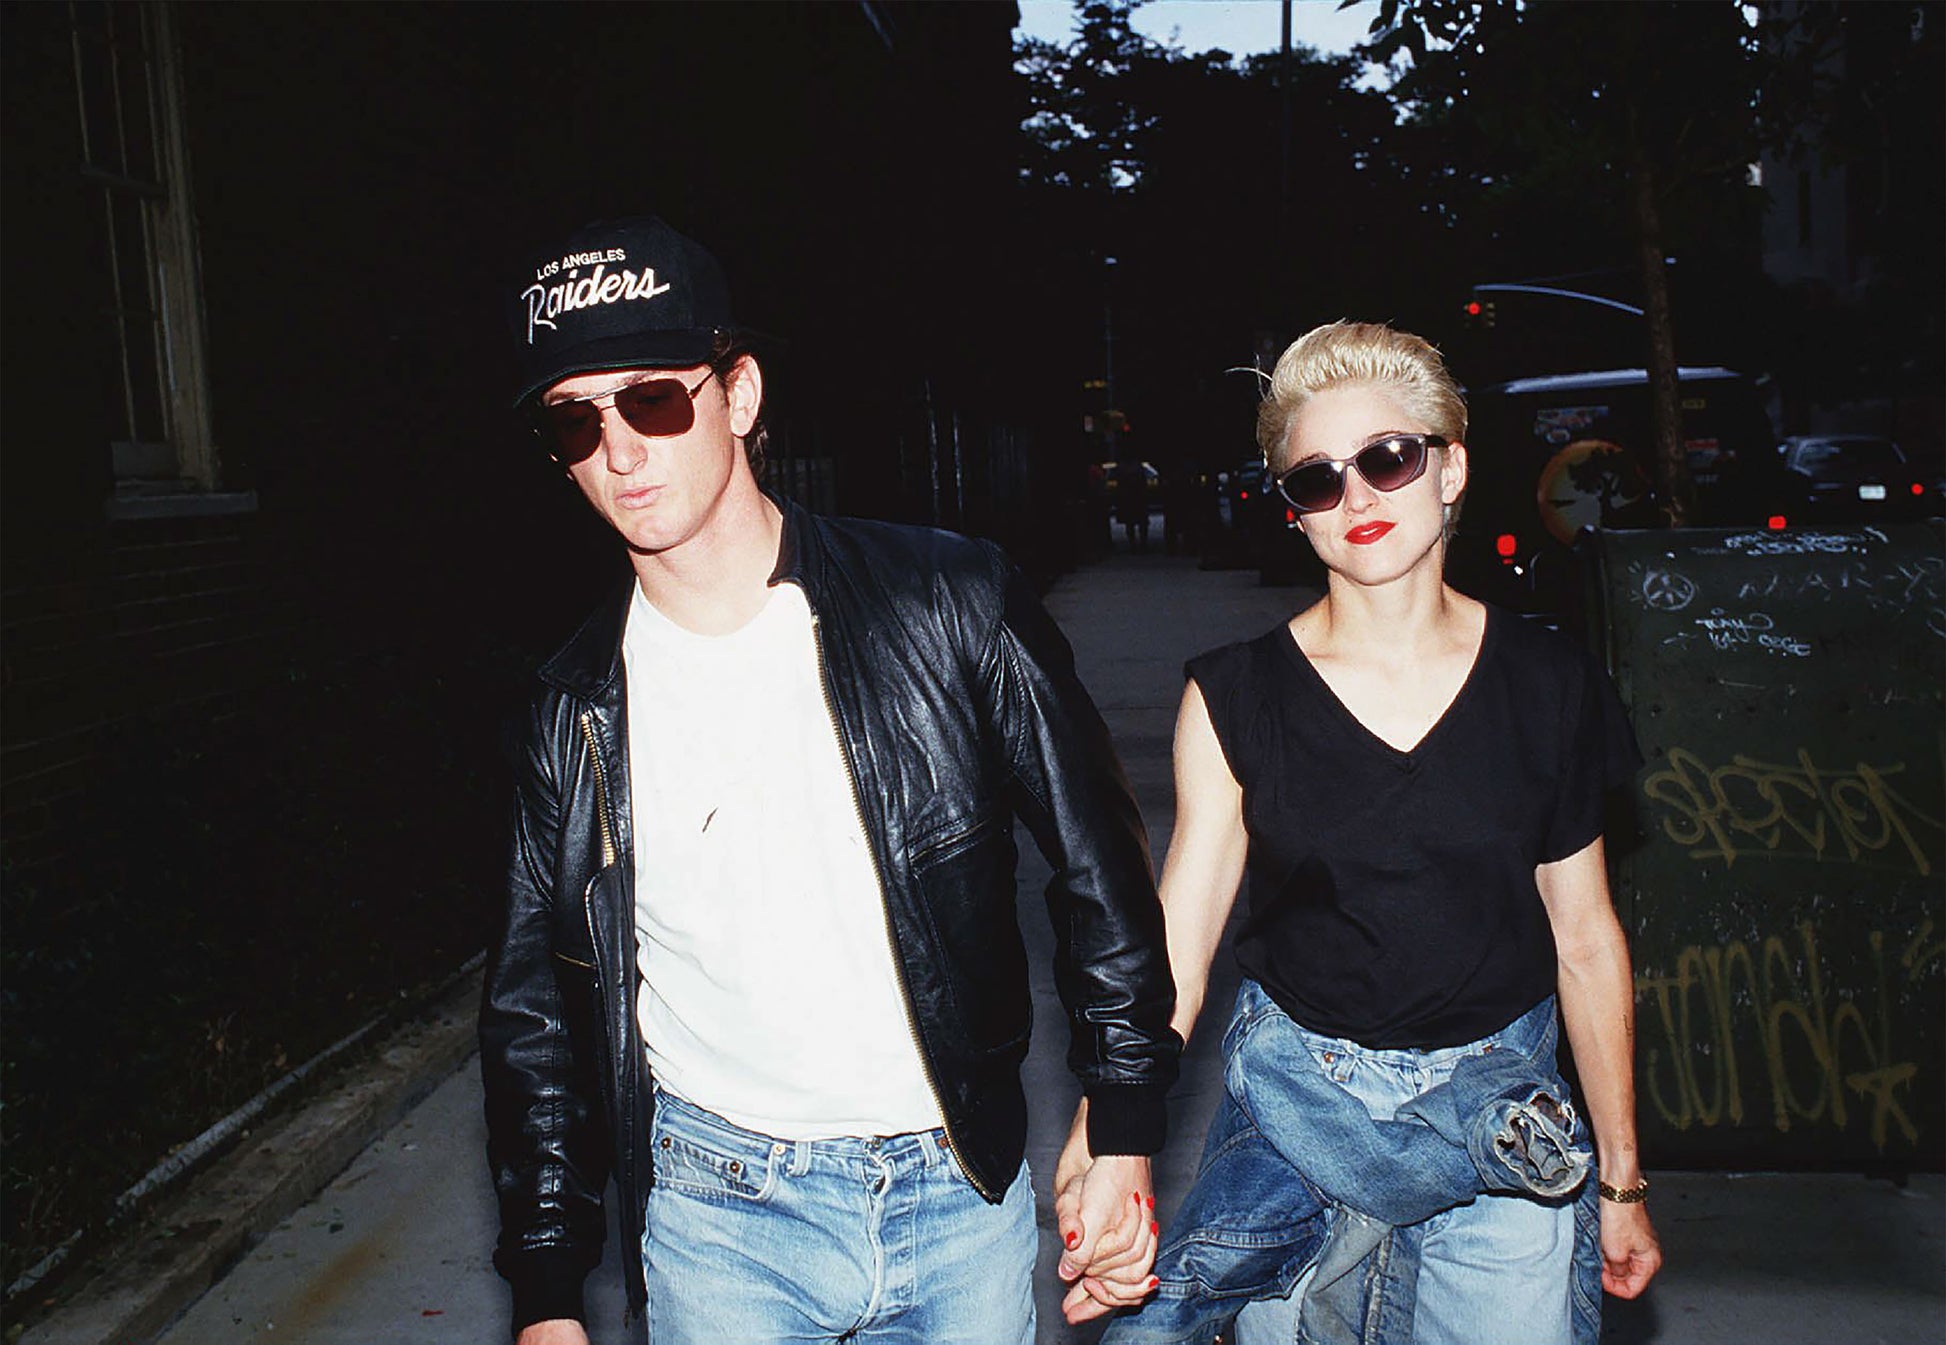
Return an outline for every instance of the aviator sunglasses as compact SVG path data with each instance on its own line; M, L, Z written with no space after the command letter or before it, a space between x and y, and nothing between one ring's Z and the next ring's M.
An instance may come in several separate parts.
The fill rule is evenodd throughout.
M1347 459L1314 459L1300 464L1273 478L1279 492L1298 515L1325 512L1336 508L1344 497L1346 469L1354 466L1363 480L1378 492L1393 492L1418 479L1425 470L1429 449L1444 449L1450 442L1437 435L1418 433L1391 434L1370 444Z
M594 403L610 396L617 412L636 433L650 437L671 437L688 431L695 423L694 398L717 372L712 368L693 388L672 377L651 378L535 407L535 429L555 459L564 466L576 465L594 453L602 438L602 417Z

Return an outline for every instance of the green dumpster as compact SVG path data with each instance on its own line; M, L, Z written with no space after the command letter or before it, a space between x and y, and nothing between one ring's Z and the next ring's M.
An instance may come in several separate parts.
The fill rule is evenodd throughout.
M1647 1163L1671 1167L1941 1169L1946 1163L1946 734L1946 534L1937 522L1855 529L1612 531L1591 539L1591 618L1648 762L1636 780L1637 838L1618 837L1616 903L1631 940L1636 980L1638 1109Z

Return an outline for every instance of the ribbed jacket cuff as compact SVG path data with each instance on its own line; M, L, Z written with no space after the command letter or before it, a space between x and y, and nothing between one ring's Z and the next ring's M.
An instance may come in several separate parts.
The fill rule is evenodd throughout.
M522 1254L519 1265L508 1277L512 1292L512 1329L514 1335L535 1322L557 1319L585 1320L583 1286L588 1270L585 1252L565 1249L533 1249Z
M1087 1126L1089 1148L1092 1155L1154 1155L1163 1147L1167 1131L1166 1086L1157 1084L1104 1084L1090 1086L1085 1090L1089 1102Z

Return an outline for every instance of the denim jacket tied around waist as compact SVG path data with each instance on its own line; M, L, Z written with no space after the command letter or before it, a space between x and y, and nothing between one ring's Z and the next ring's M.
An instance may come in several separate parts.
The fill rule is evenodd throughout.
M1551 996L1496 1033L1470 1045L1450 1077L1382 1121L1310 1063L1309 1034L1286 1016L1254 980L1244 980L1224 1042L1225 1090L1207 1136L1199 1175L1163 1237L1154 1270L1160 1286L1143 1308L1118 1315L1102 1338L1103 1345L1209 1345L1248 1301L1287 1295L1306 1268L1317 1265L1299 1316L1299 1345L1401 1345L1411 1339L1421 1222L1490 1191L1564 1200L1578 1191L1572 1296L1575 1345L1597 1345L1600 1325L1598 1218L1590 1152L1555 1064L1556 1002Z

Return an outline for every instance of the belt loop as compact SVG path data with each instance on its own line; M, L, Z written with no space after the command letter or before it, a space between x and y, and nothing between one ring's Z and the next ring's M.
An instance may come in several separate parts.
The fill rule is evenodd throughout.
M791 1158L788 1170L792 1177L802 1177L810 1171L813 1155L813 1142L808 1140L800 1140L790 1143Z

